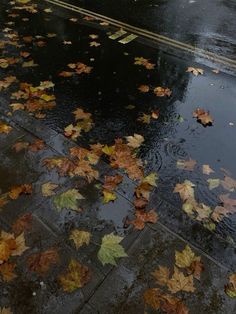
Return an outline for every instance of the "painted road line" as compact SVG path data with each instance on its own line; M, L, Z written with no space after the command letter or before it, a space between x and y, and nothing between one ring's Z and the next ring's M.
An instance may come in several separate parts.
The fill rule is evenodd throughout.
M233 60L226 57L222 56L216 54L197 47L195 47L189 44L183 43L161 35L142 29L133 26L122 22L94 12L69 4L59 0L44 0L44 1L66 9L85 15L90 16L96 19L102 20L114 26L124 29L129 32L131 32L135 34L152 40L181 50L183 50L198 56L230 67L236 69L236 60Z
M127 32L121 29L122 30L120 30L113 34L109 36L110 39L115 40L121 37L126 34L127 34Z
M119 43L123 44L127 44L137 38L139 36L132 34L131 34L126 37L120 40L119 39Z

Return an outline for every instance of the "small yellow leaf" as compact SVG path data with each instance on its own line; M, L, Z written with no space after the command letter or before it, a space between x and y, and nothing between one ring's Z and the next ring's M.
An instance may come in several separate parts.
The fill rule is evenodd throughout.
M79 249L84 244L88 245L90 241L91 235L89 232L76 229L75 229L71 232L70 239L74 241L76 248Z

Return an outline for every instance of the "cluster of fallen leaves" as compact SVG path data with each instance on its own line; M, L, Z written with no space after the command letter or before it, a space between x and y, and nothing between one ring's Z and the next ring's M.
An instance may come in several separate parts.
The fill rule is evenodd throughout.
M140 85L138 88L138 90L142 93L148 93L151 89L155 95L159 97L166 97L164 96L170 97L172 93L172 92L169 88L163 87L161 87L159 86L152 89L147 85Z
M134 64L136 65L140 65L145 67L146 69L151 70L155 68L155 64L151 63L150 62L149 60L142 57L136 57L135 60Z
M44 118L46 115L45 110L53 109L56 105L55 101L55 97L53 94L49 93L49 89L53 88L54 84L50 81L42 81L39 86L34 86L28 83L20 83L20 89L16 92L12 93L11 99L22 100L23 102L9 104L13 111L20 110L25 110L33 115L37 118Z
M11 187L11 189L7 192L3 194L0 194L0 208L1 208L7 204L10 200L14 200L18 199L19 196L23 194L27 195L31 195L32 193L32 185L30 184L24 184L20 185Z
M74 140L81 136L81 131L88 132L92 129L93 125L93 121L91 117L91 114L83 111L83 109L79 108L77 108L73 113L75 117L76 123L75 125L71 124L67 126L64 130L64 133L66 137L69 137Z
M228 215L236 213L236 199L230 198L230 193L224 194L219 194L219 204L213 209L206 205L202 203L198 203L195 198L195 191L194 193L195 184L188 180L186 180L182 183L176 184L174 191L175 193L179 193L180 197L183 202L182 210L192 218L202 222L204 226L213 231L216 227L215 223L220 222L223 218L228 216ZM232 178L227 174L225 174L223 179L215 178L211 178L207 179L209 190L212 190L220 186L229 192L233 192L236 191L236 180ZM187 160L177 160L177 167L184 170L193 171L196 165L196 161L191 159ZM203 174L208 175L214 173L214 170L208 165L203 165L202 170Z
M13 151L14 149L17 153L23 150L27 150L31 152L37 152L46 148L45 143L44 141L40 139L35 139L33 143L31 143L24 141L20 141L15 143L12 147Z
M145 305L149 306L156 310L161 309L165 313L178 313L185 314L189 313L189 310L179 297L174 296L171 294L176 294L180 292L187 292L192 293L195 291L194 280L200 280L201 273L204 268L203 264L201 261L201 257L195 255L191 248L187 245L182 252L176 251L175 254L175 263L174 268L172 271L168 268L164 266L159 266L152 274L156 282L159 286L166 287L170 293L165 293L158 288L150 288L144 292L144 299Z
M92 70L93 68L91 66L87 66L87 65L81 62L76 62L78 63L70 63L67 65L70 70L71 71L63 71L59 73L59 76L64 77L70 77L74 75L75 74L79 75L85 73L85 74L89 74Z

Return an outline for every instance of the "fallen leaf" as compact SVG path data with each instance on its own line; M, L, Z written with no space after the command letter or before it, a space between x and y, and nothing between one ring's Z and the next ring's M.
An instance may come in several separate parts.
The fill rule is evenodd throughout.
M228 214L232 213L232 210L228 208L226 208L222 206L216 206L212 214L211 219L215 221L220 222L223 218L228 216ZM236 212L236 209L235 210Z
M236 180L235 180L232 178L228 176L225 176L223 181L222 179L220 182L223 187L227 190L232 192L232 191L236 190Z
M12 108L13 112L17 111L18 110L24 110L25 108L25 106L21 103L13 103L9 105L11 106L10 107Z
M126 138L128 143L127 144L128 146L132 148L136 148L140 147L143 142L144 142L144 138L143 136L138 134L134 134L133 136L127 136Z
M76 211L80 211L79 206L78 208L77 200L81 200L85 198L75 189L70 189L54 197L54 203L57 209L60 210L65 209L63 208L70 209Z
M136 210L135 215L136 216L135 220L128 222L131 224L136 228L134 229L140 230L144 229L145 225L145 223L149 222L150 223L156 223L158 219L158 215L156 213L153 209L148 212L147 212L143 210Z
M153 172L154 173L151 173L145 177L143 178L142 183L147 183L151 185L152 186L158 187L157 186L156 182L158 178L157 174Z
M212 125L213 123L213 119L210 115L208 111L207 113L204 109L198 108L193 112L193 117L198 119L196 120L201 123L203 126Z
M228 284L225 287L225 292L228 296L232 298L236 298L236 273L234 273L229 276Z
M144 114L137 119L137 120L141 122L146 124L150 124L151 120L151 115L147 114Z
M210 191L211 190L218 187L220 184L220 179L209 179L207 180Z
M1 133L4 134L9 134L13 129L12 127L5 123L1 121L0 122L0 135Z
M91 235L89 232L76 229L73 229L70 235L70 239L74 241L75 245L77 250L82 246L85 244L88 245L90 241Z
M93 42L90 42L90 47L99 47L101 44L95 41L91 41Z
M110 202L111 201L117 200L116 199L117 197L115 193L111 191L105 189L102 191L103 195L103 203L105 204Z
M174 191L174 193L179 193L180 197L181 198L183 202L189 199L190 198L194 199L194 191L193 187L195 187L195 186L191 181L187 180L185 180L184 183L180 184L181 183L176 184Z
M12 263L4 263L0 265L0 273L2 277L3 281L8 282L9 282L16 278L17 276L14 272L14 270L16 266L16 264Z
M135 57L135 61L134 64L137 65L141 65L145 67L145 68L149 70L154 69L155 65L155 64L150 63L149 60L142 57Z
M12 226L12 230L14 233L14 234L18 236L19 235L24 231L27 230L31 230L32 226L32 214L30 213L26 213L24 214L18 218Z
M36 152L42 150L46 148L45 142L44 141L40 139L36 139L33 143L29 145L28 149L33 152Z
M46 182L48 183L44 183L41 187L42 195L45 197L49 197L53 195L55 195L55 191L54 191L58 186L58 185L51 182Z
M194 74L196 76L200 75L199 74L203 75L204 74L204 70L200 68L188 67L188 70L187 68L186 72L190 72Z
M192 292L196 291L195 290L193 283L193 277L192 275L186 276L181 272L179 271L177 267L174 267L174 273L170 280L169 280L167 285L169 289L172 293L176 293L180 291Z
M145 93L149 92L150 89L148 85L140 85L138 88L139 91L143 93Z
M233 199L229 197L229 194L222 194L224 195L219 195L219 198L224 205L224 207L225 207L231 211L232 213L236 212L236 207L235 209L236 203L236 199Z
M8 194L10 198L15 200L19 198L18 197L22 194L24 194L28 195L32 194L32 185L30 184L24 184L22 185L16 186L11 188L9 194Z
M214 170L211 169L209 165L204 165L203 164L202 169L203 174L210 175L212 173L214 173Z
M101 262L103 265L108 264L110 264L116 266L116 258L127 257L127 255L124 249L119 243L122 241L123 237L117 236L112 233L103 236L101 246L98 252L98 258Z
M43 275L47 273L51 267L59 262L59 256L57 250L53 248L52 248L45 251L33 254L27 257L27 264L30 271L38 273L39 275Z
M154 309L157 310L160 308L162 298L161 297L161 290L157 288L152 288L145 291L143 296L144 298L144 303L148 305Z
M172 93L172 92L169 88L157 87L153 89L153 91L156 96L161 97L167 96L170 97Z
M193 171L197 162L194 160L191 159L187 160L178 160L177 163L177 168L190 171Z
M159 266L159 269L156 269L152 274L155 279L156 279L157 283L163 286L167 285L168 281L169 281L170 273L169 269L168 268L163 266Z
M116 176L105 176L105 181L103 185L103 188L106 190L112 191L116 189L117 185L121 183L123 179L123 176L122 176L118 174L114 175Z
M27 249L28 249L30 248L26 246L25 243L24 233L22 233L16 237L15 240L16 244L16 248L12 251L11 255L14 256L19 256L23 254Z
M189 245L186 245L183 251L182 252L176 251L175 252L175 263L178 267L183 268L189 268L193 261L199 260L198 259L194 253L191 249Z
M81 264L77 261L73 259L72 259L69 264L67 272L63 275L60 275L58 279L65 292L72 292L77 289L83 287L89 281L91 277L91 273L88 267Z

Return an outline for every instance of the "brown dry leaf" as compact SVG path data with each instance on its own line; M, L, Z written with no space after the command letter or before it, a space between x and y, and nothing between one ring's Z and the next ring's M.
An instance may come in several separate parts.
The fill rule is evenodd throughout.
M148 85L140 85L138 89L140 92L145 93L149 92L150 89Z
M123 179L123 176L122 176L118 174L114 175L116 176L105 176L105 181L103 185L103 188L107 190L112 191L116 189L117 185L121 183Z
M16 245L16 249L13 250L11 254L13 256L19 256L23 254L29 247L26 246L25 243L24 233L21 234L15 238Z
M170 280L169 280L167 285L169 289L172 293L176 293L180 291L192 292L196 291L195 290L193 283L193 277L192 275L186 276L181 272L179 271L177 267L174 267L174 273Z
M136 216L135 220L130 221L129 223L133 225L135 229L140 230L144 229L145 225L145 223L156 223L158 219L158 215L156 213L154 209L153 209L148 212L147 212L143 210L136 210L135 215Z
M1 121L0 122L0 135L1 133L4 134L9 134L13 129L12 127L5 123Z
M217 222L220 222L223 218L228 216L228 214L230 214L232 212L231 209L223 207L224 206L216 206L212 214L211 219Z
M162 307L161 307L164 312L168 314L188 314L189 312L188 308L186 306L180 299L167 294L165 295L163 295L163 303Z
M141 182L135 189L135 194L137 197L138 198L143 198L149 200L150 194L153 188L154 187L147 182Z
M15 143L12 147L12 149L13 149L17 152L19 152L23 150L28 148L29 144L28 142L19 142Z
M174 193L179 193L180 197L182 200L184 202L189 199L194 199L194 189L193 189L195 186L191 181L187 180L185 180L184 183L180 184L176 184L174 191Z
M73 240L75 244L77 250L82 246L85 244L88 245L90 241L91 235L91 233L89 232L76 229L75 229L71 232L69 240L70 239Z
M153 89L153 91L156 96L161 97L167 96L170 97L172 93L172 92L169 88L157 87Z
M144 303L148 305L154 309L157 310L160 308L161 304L161 299L162 293L161 295L161 290L157 288L152 288L145 291L143 296L144 298Z
M149 60L142 57L135 57L135 61L134 64L137 65L141 65L145 67L145 68L149 70L154 69L155 65L155 64L150 63Z
M204 109L198 108L193 112L193 117L198 119L196 120L201 123L203 126L212 125L213 123L213 119L210 115L208 111L207 113Z
M85 120L90 119L92 115L91 114L91 113L84 112L84 110L80 108L78 108L72 113L75 115L75 119L78 120Z
M203 174L210 175L212 173L214 173L214 170L212 169L211 168L209 165L204 165L203 164L202 169Z
M16 264L10 263L4 263L0 265L0 273L3 279L3 281L8 282L9 282L16 278L17 276L14 272L14 270L16 266Z
M188 70L187 68L186 72L190 72L194 74L196 76L200 75L199 74L203 75L204 74L204 70L200 68L188 67Z
M10 85L16 81L16 77L14 76L10 76L6 77L2 80L0 80L0 91L3 89L5 89L9 87Z
M29 270L33 272L37 272L38 274L43 275L49 271L50 267L52 267L52 265L57 264L59 261L59 256L57 250L53 248L52 248L42 252L36 253L32 255L30 255L27 259L27 263Z
M133 136L127 136L126 138L128 143L126 144L130 147L133 148L137 148L141 146L144 141L144 137L143 136L138 134L134 134Z
M69 264L67 272L63 275L59 275L59 281L64 291L68 292L72 292L77 289L82 287L89 281L91 277L91 273L88 267L81 264L77 261L72 259Z
M20 54L21 57L26 58L30 56L30 53L25 51L21 51Z
M169 281L170 273L169 269L167 267L163 266L159 266L159 269L156 269L152 274L156 280L158 284L162 285L163 286L167 285L168 281Z
M199 260L196 260L192 262L190 266L187 270L188 274L192 274L197 280L200 280L201 274L204 269L204 267L203 263Z
M177 163L177 168L190 171L193 171L197 162L194 160L191 159L187 160L178 160Z
M154 119L158 119L160 114L160 110L156 110L151 112L151 117Z
M7 308L3 307L4 308L0 308L0 314L13 314L13 312L9 309L11 308Z
M8 203L7 196L8 198L8 193L6 193L1 195L0 196L0 208L1 208L7 204Z
M219 198L223 203L225 208L229 209L232 213L236 212L236 207L235 209L236 203L236 199L231 199L229 196L229 194L222 194L224 195L220 195Z
M64 77L71 77L73 74L73 72L67 71L63 71L59 73L59 76Z
M15 200L22 194L32 194L32 185L30 184L24 184L19 186L13 187L12 187L8 195L9 195L10 198Z
M12 230L16 236L20 235L23 231L27 230L31 230L32 226L32 214L30 213L25 213L16 220L16 221L12 226Z
M228 176L225 176L223 181L222 179L221 181L221 185L227 190L232 192L232 191L236 190L236 180L235 180L232 178Z
M17 111L18 110L24 110L25 108L24 104L20 103L13 103L11 104L10 105L11 109L12 107L13 112Z
M36 152L42 150L46 148L45 142L44 141L40 139L36 139L33 143L29 145L28 149L33 152Z
M197 214L196 220L201 221L202 221L209 218L212 212L212 209L208 206L202 203L194 205L194 210Z
M53 195L55 195L54 189L55 190L58 186L58 185L51 182L46 182L48 183L44 183L41 187L41 190L44 197L49 197Z
M135 208L140 209L141 209L145 208L148 203L148 200L143 198L139 198L135 199L133 203Z
M232 298L236 298L236 273L234 273L229 276L228 284L225 287L225 292L228 296Z

